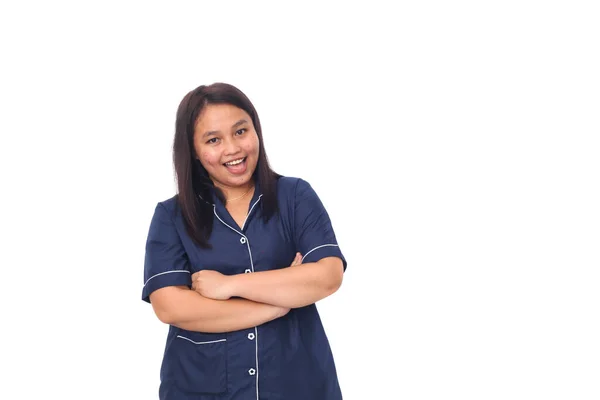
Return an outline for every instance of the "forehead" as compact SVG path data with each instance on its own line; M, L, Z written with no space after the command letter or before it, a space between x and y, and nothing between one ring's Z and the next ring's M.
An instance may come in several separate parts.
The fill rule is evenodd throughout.
M251 123L251 117L242 109L229 104L209 104L204 107L197 119L195 129L202 132L207 131L227 129L240 120L244 119Z

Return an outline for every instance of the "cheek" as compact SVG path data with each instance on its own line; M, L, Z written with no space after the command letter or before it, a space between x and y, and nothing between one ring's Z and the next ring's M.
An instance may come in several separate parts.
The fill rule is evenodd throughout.
M241 147L243 147L245 152L249 154L258 154L259 150L259 145L258 140L254 140L256 141L250 141L246 143Z
M244 145L242 147L245 153L250 154L254 152L254 147L252 145L248 144Z
M213 154L210 152L204 151L206 152L201 152L200 159L203 165L208 166L215 166L219 165L219 158L217 155Z

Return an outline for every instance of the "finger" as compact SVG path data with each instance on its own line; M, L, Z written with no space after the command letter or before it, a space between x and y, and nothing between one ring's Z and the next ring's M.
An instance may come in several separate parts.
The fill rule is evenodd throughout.
M300 253L296 253L296 255L292 263L292 266L295 266L301 264L301 258Z

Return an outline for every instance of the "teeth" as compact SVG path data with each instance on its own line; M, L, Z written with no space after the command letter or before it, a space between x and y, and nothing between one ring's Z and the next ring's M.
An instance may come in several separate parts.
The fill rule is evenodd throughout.
M244 159L242 158L243 159L236 160L225 164L225 165L230 166L238 165L238 164L242 163Z

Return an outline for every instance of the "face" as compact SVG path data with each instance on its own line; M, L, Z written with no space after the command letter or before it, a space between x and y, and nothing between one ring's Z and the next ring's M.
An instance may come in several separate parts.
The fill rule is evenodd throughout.
M227 189L233 189L246 186L252 181L252 175L257 165L259 152L259 141L250 116L243 110L235 106L227 104L211 104L204 107L197 120L194 133L194 145L196 153L201 163L208 173L215 186Z

